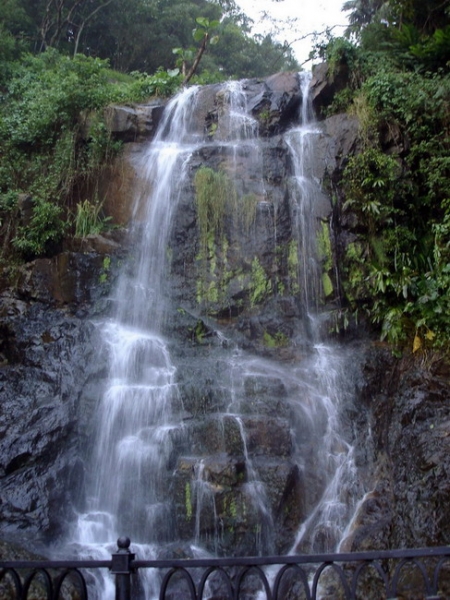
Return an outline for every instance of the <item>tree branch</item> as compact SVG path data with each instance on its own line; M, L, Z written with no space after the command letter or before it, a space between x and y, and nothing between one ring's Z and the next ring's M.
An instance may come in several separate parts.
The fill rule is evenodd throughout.
M75 44L73 56L77 54L78 50L79 42L82 32L86 23L98 12L103 8L110 4L114 0L107 0L95 8L82 22L78 29L75 41Z
M202 43L197 53L196 57L192 66L185 78L183 82L183 86L187 84L194 74L197 68L202 56L206 50L207 42L209 38L208 33L205 33Z

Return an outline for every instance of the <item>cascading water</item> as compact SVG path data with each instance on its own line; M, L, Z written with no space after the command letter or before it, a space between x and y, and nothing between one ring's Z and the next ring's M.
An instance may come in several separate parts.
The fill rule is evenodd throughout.
M303 306L308 317L309 331L314 347L308 370L313 379L304 376L315 399L313 423L322 427L323 433L316 432L321 440L317 467L324 477L325 487L322 496L300 529L292 549L293 551L324 552L336 551L355 508L357 499L361 492L358 488L357 475L352 446L342 437L342 406L351 389L346 380L346 363L339 348L325 345L320 338L319 301L321 297L322 273L317 247L317 226L314 207L322 195L319 183L313 179L314 141L322 133L312 118L312 111L309 99L309 77L305 76L303 80L303 93L302 116L300 128L292 128L285 137L293 158L294 170L294 190L293 197L296 208L296 222L299 239L299 280L301 284Z
M158 135L149 150L142 168L146 171L144 179L154 184L153 193L135 204L135 235L138 239L136 255L121 277L115 296L116 313L113 319L103 325L104 339L110 354L110 370L109 383L98 409L98 435L91 477L92 481L88 497L88 511L79 517L75 539L85 553L99 556L112 549L103 545L114 541L121 532L126 532L140 547L141 555L154 556L154 548L149 544L169 539L172 525L170 507L167 502L165 476L174 438L182 434L182 424L172 422L172 405L177 399L177 389L174 378L175 372L161 329L165 314L166 294L164 274L167 270L167 242L172 216L177 204L188 161L195 147L195 135L190 134L190 116L198 89L190 88L168 106ZM103 598L111 598L111 585L104 579ZM147 589L153 587L152 582L147 582Z
M293 128L286 134L285 138L293 159L294 173L292 179L293 218L297 237L298 251L298 276L301 298L305 312L310 316L318 313L318 303L320 299L320 279L321 269L317 254L317 219L314 207L322 193L320 187L313 177L313 144L320 131L315 123L311 118L312 110L310 105L308 93L310 78L305 76L302 80L302 93L303 99L300 125Z
M199 156L223 153L223 169L234 182L232 213L227 220L237 220L239 199L253 208L241 218L242 240L221 240L220 259L225 269L240 249L238 244L247 245L247 270L225 280L237 293L238 300L229 317L234 318L247 297L250 311L276 285L261 278L264 271L257 255L251 233L258 227L271 232L263 252L280 253L277 212L267 191L264 155L258 135L258 124L249 107L243 83L227 83L217 92L218 116L209 136L199 129L193 113L201 92L196 87L185 90L168 105L155 140L151 143L141 168L148 191L135 205L136 252L122 274L115 295L116 315L102 326L110 358L109 382L98 409L98 432L85 513L79 516L74 540L83 553L100 555L109 552L118 535L129 535L140 558L155 557L160 546L180 538L219 554L231 542L248 552L262 554L275 553L280 546L286 551L335 551L349 521L358 493L352 446L343 436L342 404L350 399L353 388L347 377L344 352L320 342L318 309L322 297L322 266L317 250L318 219L315 205L324 199L314 175L312 149L320 131L312 121L308 96L309 78L302 78L301 122L280 137L280 147L287 146L294 169L287 186L292 238L286 260L289 265L292 291L301 307L304 325L295 337L288 362L243 349L214 318L208 320L216 341L217 358L201 353L198 360L219 369L225 401L203 418L202 427L210 427L200 443L195 440L198 425L183 415L185 396L179 382L178 366L163 335L169 310L175 311L170 285L168 251L173 222L184 194L192 190L193 175L199 168ZM284 515L274 514L280 505L288 513L288 501L302 485L303 494L296 513L297 534L278 540L276 529ZM205 243L210 292L217 267L211 234ZM284 346L286 335L263 333L267 344ZM145 582L147 600L157 597L157 581ZM102 599L111 599L111 585L104 581ZM253 175L247 181L241 173L249 164ZM282 296L284 283L278 282L277 295ZM278 482L284 480L285 490L278 493Z

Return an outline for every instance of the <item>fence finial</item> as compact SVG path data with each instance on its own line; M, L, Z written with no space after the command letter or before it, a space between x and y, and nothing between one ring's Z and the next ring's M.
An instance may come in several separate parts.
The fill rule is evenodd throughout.
M132 567L132 561L134 561L135 555L129 551L131 540L127 537L120 537L117 541L118 551L112 555L111 573L116 575L116 600L131 600L131 575L134 571Z
M129 551L129 549L131 542L130 538L125 536L120 536L117 541L118 551L120 552Z

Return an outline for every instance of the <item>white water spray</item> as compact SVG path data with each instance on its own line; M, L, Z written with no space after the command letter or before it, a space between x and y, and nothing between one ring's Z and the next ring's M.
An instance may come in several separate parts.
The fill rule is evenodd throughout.
M104 340L109 352L110 373L108 386L99 405L97 417L98 429L97 442L93 460L87 512L79 516L74 542L80 555L100 558L114 550L113 542L121 535L131 536L134 548L142 558L155 558L155 543L171 539L171 511L166 496L167 483L165 474L174 439L182 433L182 424L173 422L172 404L178 393L175 381L175 369L161 331L165 315L165 273L167 269L166 251L172 218L179 200L187 165L197 142L190 121L198 89L190 87L168 105L158 133L145 158L143 179L152 183L150 197L138 198L134 210L136 226L133 235L138 238L137 251L132 263L123 272L115 295L116 315L103 325ZM108 577L99 584L101 598L105 600L113 599L113 591ZM150 598L157 593L156 583L147 577L146 587Z
M150 147L143 169L145 179L151 182L152 193L138 202L135 208L137 251L133 264L128 265L121 277L115 299L117 307L115 318L103 325L104 339L110 355L110 378L98 410L98 434L87 511L79 517L75 541L88 555L103 556L115 548L107 545L123 534L130 536L140 559L156 556L157 545L172 540L172 508L167 501L168 463L174 443L183 433L183 424L174 420L173 403L179 399L175 368L166 343L161 334L170 290L166 289L168 270L166 252L172 221L188 175L189 161L194 151L206 143L190 121L197 95L197 88L187 89L167 107L158 135ZM245 395L245 382L253 378L282 381L292 416L291 431L295 449L293 457L304 476L317 480L305 501L309 512L290 551L335 551L351 516L357 485L352 446L342 436L342 404L346 399L344 363L340 352L320 343L316 316L321 296L321 267L316 248L317 221L315 207L322 197L318 182L314 180L311 150L319 130L312 121L307 89L310 82L304 78L301 123L284 136L295 166L291 184L291 201L298 251L297 272L302 307L310 325L310 355L299 364L284 364L246 354L238 348L232 349L227 363L233 387L229 409L220 416L223 422L232 419L237 426L241 440L246 479L244 488L260 521L259 537L256 542L258 552L270 553L275 545L269 531L274 528L266 490L249 449L246 420L240 412ZM251 156L260 182L256 185L259 196L264 199L263 163L257 137L257 123L249 113L242 84L228 84L223 90L223 100L229 107L218 119L216 140L231 150L232 166L235 172L242 168L240 156ZM194 543L202 544L202 523L206 504L215 522L214 544L216 548L221 532L213 488L202 456L194 466L193 483L195 506ZM149 579L146 584L148 598L157 597L157 583ZM111 585L105 580L102 599L111 599Z

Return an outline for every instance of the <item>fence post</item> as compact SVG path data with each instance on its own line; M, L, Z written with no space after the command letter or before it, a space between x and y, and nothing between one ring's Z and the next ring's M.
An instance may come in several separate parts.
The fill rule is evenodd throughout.
M131 575L133 571L131 564L135 557L135 554L131 553L129 549L131 542L128 537L120 537L117 541L118 551L112 555L111 573L115 575L115 600L131 600Z

